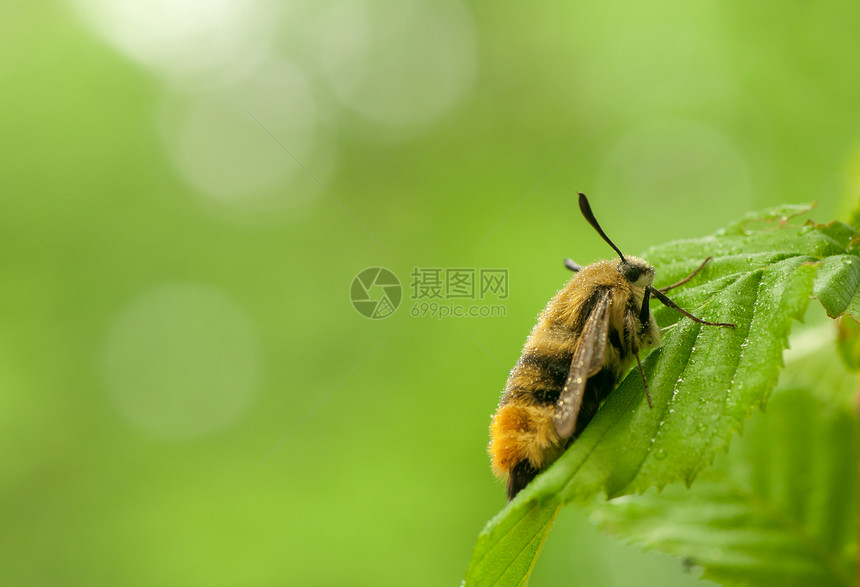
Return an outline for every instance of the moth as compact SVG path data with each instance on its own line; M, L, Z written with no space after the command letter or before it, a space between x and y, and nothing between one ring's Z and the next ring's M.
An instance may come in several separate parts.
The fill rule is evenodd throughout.
M688 282L708 264L710 256L690 275L676 283L661 289L653 288L654 268L641 258L623 255L599 225L584 194L579 193L579 207L584 218L618 255L618 260L603 260L583 267L566 258L565 266L576 274L546 306L525 344L521 357L511 372L490 426L491 439L489 449L494 474L501 478L507 475L507 494L509 501L540 472L560 456L581 433L635 359L644 382L649 408L651 404L650 392L640 360L640 351L660 345L660 331L648 304L652 297L702 325L734 328L735 324L704 321L682 309L664 293Z

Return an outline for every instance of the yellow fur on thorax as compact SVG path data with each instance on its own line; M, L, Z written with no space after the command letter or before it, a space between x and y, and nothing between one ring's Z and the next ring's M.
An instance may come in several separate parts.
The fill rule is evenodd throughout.
M540 316L537 324L526 342L524 350L532 350L555 356L573 354L580 340L581 330L575 329L577 322L584 324L579 314L596 287L605 287L614 291L610 309L610 323L622 324L629 297L634 294L631 286L617 270L618 261L601 261L585 267L574 276L556 296L552 298ZM641 305L641 294L638 301Z

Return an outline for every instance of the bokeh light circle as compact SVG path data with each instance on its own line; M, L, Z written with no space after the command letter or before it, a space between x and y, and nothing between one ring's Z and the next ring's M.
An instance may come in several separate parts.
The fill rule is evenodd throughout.
M304 166L323 182L331 172L333 156L319 140L316 103L311 89L303 73L287 61L269 61L266 66L231 86L207 93L166 97L159 115L161 133L171 160L178 172L188 184L217 203L237 209L266 212L285 207L315 190L290 189L293 183L307 176Z
M648 223L656 220L655 210L671 211L674 216L685 218L685 226L678 234L695 234L700 231L713 229L713 214L749 207L752 195L749 167L743 155L726 134L715 128L697 121L670 119L659 119L635 128L619 140L608 152L600 169L595 194L620 200L624 203L619 215L634 223Z
M87 22L122 53L178 83L211 76L219 77L236 69L241 69L268 52L272 27L257 3L240 0L191 0L180 2L169 0L72 0Z
M104 340L102 363L103 374L110 397L123 416L151 432L172 437L192 437L220 430L235 422L245 411L258 390L261 374L261 352L257 333L251 321L240 307L218 289L196 284L167 284L145 292L123 309L111 324Z
M345 104L373 122L396 128L418 127L436 120L450 109L472 85L477 67L476 32L469 9L456 0L407 0L403 2L380 4L343 0L333 4L324 25L321 40L321 55L323 73L334 92Z

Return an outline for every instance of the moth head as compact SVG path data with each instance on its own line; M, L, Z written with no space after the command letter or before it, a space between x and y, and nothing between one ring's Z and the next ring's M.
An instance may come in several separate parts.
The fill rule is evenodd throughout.
M617 268L624 278L634 286L643 288L652 284L654 277L654 270L652 266L642 259L637 257L628 256L618 261Z

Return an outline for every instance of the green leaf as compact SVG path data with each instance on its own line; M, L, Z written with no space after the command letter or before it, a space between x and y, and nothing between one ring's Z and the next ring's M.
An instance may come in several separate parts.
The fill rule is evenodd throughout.
M763 407L776 383L792 320L802 317L812 294L819 299L831 317L846 313L860 318L860 296L855 268L860 262L852 247L858 234L845 224L803 224L791 220L809 209L793 206L751 215L710 237L668 243L648 250L643 256L657 268L658 287L679 281L710 256L714 259L689 285L672 292L673 299L682 307L709 321L736 323L736 329L700 325L667 308L655 308L655 316L663 329L663 346L649 355L643 363L651 390L653 409L647 407L642 380L635 371L629 374L607 400L580 438L546 471L541 474L485 527L478 539L466 577L466 585L523 585L560 506L574 499L586 499L603 492L610 498L648 490L681 480L689 484L729 442L755 406Z
M790 387L775 394L765 418L754 418L732 450L731 458L723 458L688 490L674 485L659 493L650 491L643 495L629 496L595 506L603 527L611 533L652 548L683 557L685 564L704 566L704 577L728 585L759 586L852 586L857 575L857 498L857 420L851 409L837 399L835 391L846 386L835 381L834 373L843 372L830 344L809 368L818 370L818 392L806 387Z

